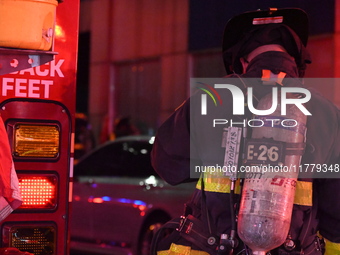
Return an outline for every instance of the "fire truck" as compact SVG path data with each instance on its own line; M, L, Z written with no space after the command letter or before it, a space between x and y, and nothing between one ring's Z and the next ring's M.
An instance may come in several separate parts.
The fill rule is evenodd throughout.
M79 0L17 0L0 0L0 115L4 123L17 176L22 200L22 204L0 223L0 254L10 254L61 255L69 253L69 213L72 194L73 156L73 148L75 116L76 73L79 17Z

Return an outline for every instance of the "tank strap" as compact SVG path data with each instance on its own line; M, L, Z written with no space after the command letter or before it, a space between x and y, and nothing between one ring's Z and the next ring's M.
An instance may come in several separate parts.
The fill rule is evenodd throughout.
M176 230L176 228L178 228L181 218L175 218L165 223L156 233L153 237L152 240L151 244L150 255L155 255L159 252L157 250L159 242L164 238L164 235L168 229L172 230Z
M270 127L277 128L290 131L301 134L301 135L305 135L307 127L305 123L297 122L292 120L290 121L286 119L282 116L257 116L257 118L263 121L263 126L261 127ZM275 119L276 121L274 122L271 120ZM282 125L282 122L286 123L284 124L286 125Z
M183 238L210 254L214 254L217 250L217 249L219 242L219 238L217 235L211 234L206 230L205 224L203 224L200 220L196 218L191 215L187 215L182 217L178 228L176 230L181 233L180 234Z
M198 247L209 254L217 254L217 249L220 239L217 235L209 234L204 224L200 220L189 214L190 215L185 216L181 216L181 218L176 218L164 224L158 231L154 237L152 241L150 254L154 255L158 254L194 254L189 252L193 252L186 246L174 246L170 247L170 250L162 251L161 252L157 251L157 247L159 242L163 237L166 229L171 229L177 231L181 237ZM207 253L197 253L197 255L204 255ZM179 252L182 251L183 253ZM196 252L193 253L196 254Z
M305 151L305 143L286 143L285 154L288 155L303 155Z

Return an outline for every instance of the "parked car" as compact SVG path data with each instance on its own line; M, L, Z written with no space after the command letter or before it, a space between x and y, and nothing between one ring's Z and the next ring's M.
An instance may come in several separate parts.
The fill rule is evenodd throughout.
M188 201L195 187L195 183L190 183L173 186L166 183L158 177L151 166L150 157L153 141L153 137L147 136L133 136L121 138L108 142L81 158L74 168L74 184L70 226L71 236L71 251L79 251L82 255L86 252L94 254L125 254L148 255L152 236L159 227L171 218L178 217L183 213L184 203Z

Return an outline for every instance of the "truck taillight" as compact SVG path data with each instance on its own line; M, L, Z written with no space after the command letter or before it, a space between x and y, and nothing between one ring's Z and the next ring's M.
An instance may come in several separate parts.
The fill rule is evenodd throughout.
M19 185L23 202L19 209L52 209L56 208L57 200L57 183L58 181L57 176L52 174L35 176L30 174L18 174L19 181Z
M30 124L15 124L14 133L14 145L13 152L15 157L20 157L45 158L56 158L59 154L59 142L60 130L58 125L31 124Z
M0 225L0 248L16 248L23 252L27 252L37 255L51 255L68 254L69 233L68 229L69 213L69 205L71 201L71 170L73 159L73 153L72 140L74 136L73 132L73 119L69 110L61 103L56 101L36 99L10 99L0 104L0 113L6 128L16 171L18 177L20 193L22 200L22 205L11 213Z
M33 253L35 255L55 255L56 249L56 225L47 223L45 224L40 222L40 223L32 225L28 223L24 223L20 224L9 223L5 224L3 229L4 245L8 247L14 247L22 251Z

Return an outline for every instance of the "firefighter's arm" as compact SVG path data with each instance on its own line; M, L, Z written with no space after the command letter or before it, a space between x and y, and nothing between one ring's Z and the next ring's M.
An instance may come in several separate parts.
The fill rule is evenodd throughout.
M190 104L188 99L181 107L177 108L175 112L161 125L157 132L151 155L152 163L154 169L162 178L170 184L174 185L191 180L190 179L190 140L189 115L190 111L189 106Z

